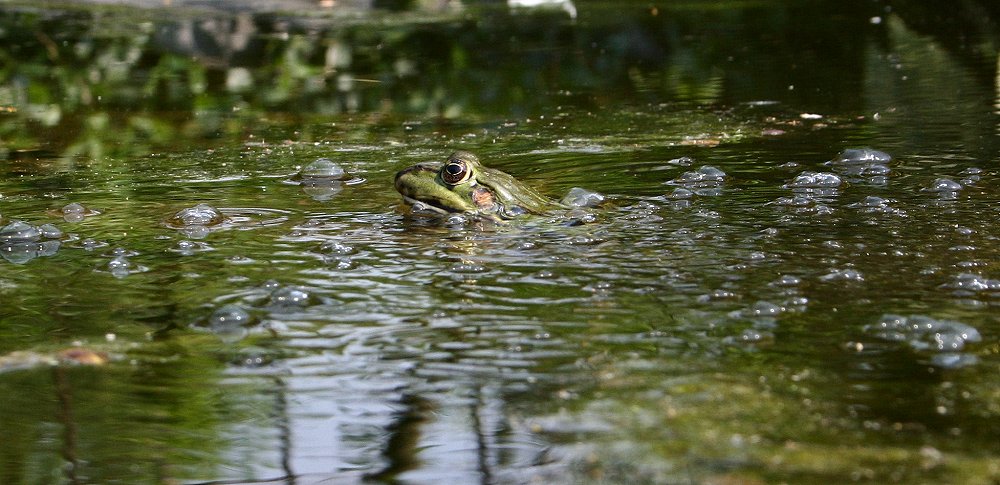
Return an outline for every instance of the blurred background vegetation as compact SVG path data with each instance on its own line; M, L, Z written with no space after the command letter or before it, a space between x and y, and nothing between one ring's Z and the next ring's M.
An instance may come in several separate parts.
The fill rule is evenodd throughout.
M784 2L706 1L672 2L552 2L547 8L523 9L514 2L467 1L267 2L200 4L189 2L160 3L135 0L132 5L66 4L0 3L0 159L52 157L95 159L143 154L180 143L196 145L216 139L237 141L262 128L351 120L351 127L361 136L383 125L397 126L406 120L433 121L517 118L534 115L556 104L594 110L613 103L691 103L708 105L744 99L746 90L797 106L823 106L850 111L865 80L862 67L862 44L885 36L883 18L890 10L930 33L962 31L944 44L975 67L984 83L996 83L996 66L981 61L997 51L996 4L966 0L948 13L931 1L873 2L868 0Z

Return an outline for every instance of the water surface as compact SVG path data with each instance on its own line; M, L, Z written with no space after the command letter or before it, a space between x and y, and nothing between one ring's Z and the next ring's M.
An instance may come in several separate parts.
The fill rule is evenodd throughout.
M62 234L4 235L0 249L0 483L992 483L1000 479L1000 375L998 131L997 14L987 2L965 10L919 2L770 2L688 2L671 8L642 2L586 2L532 10L487 3L453 7L392 2L299 12L262 4L249 11L128 6L0 4L0 223L53 224ZM395 172L417 162L441 159L462 148L557 199L575 186L603 193L609 200L577 225L564 213L505 223L413 216L391 187ZM318 158L328 158L350 173L350 181L303 185L294 175ZM107 356L102 366L59 363L58 352L79 346ZM200 203L219 210L196 225L174 215Z

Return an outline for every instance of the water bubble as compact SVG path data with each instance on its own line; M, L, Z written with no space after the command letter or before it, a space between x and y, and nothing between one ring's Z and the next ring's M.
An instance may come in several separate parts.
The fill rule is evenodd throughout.
M565 216L566 220L563 224L564 226L571 227L594 223L597 219L597 215L582 208L578 208L568 211Z
M247 328L254 320L249 313L238 305L232 304L227 304L215 310L208 318L206 323L212 332L217 335L223 340L229 342L235 342L245 337L249 332Z
M119 256L108 262L106 266L106 270L116 277L121 278L128 276L131 272L132 264L125 256Z
M461 262L455 264L451 267L451 271L457 273L473 274L478 273L482 273L488 271L488 270L485 266L471 262Z
M765 301L757 301L751 308L749 312L750 316L774 316L783 312L784 310L781 306Z
M807 207L817 204L814 198L799 195L798 196L786 197L780 197L774 201L775 204L784 206L799 207Z
M798 296L792 298L787 301L787 305L791 307L805 307L809 302L809 298L802 296Z
M957 321L936 319L925 315L917 315L905 316L893 314L884 314L877 323L864 326L864 330L873 336L887 341L905 343L913 349L919 351L943 352L949 354L962 351L968 343L980 342L982 338L977 329L969 325Z
M958 275L949 283L942 285L943 287L953 289L958 296L967 296L975 293L991 291L1000 291L1000 280L986 278L980 275L969 273L963 273Z
M221 327L244 326L249 325L253 320L251 316L243 307L233 304L227 304L217 309L209 316L208 321L209 326L214 328Z
M43 257L51 256L57 253L58 249L61 247L61 242L58 240L49 240L38 243L38 256Z
M195 206L178 211L169 221L175 225L182 226L205 226L216 225L224 221L225 218L219 210L207 204L202 203Z
M697 172L702 175L703 179L709 179L722 182L726 176L725 172L715 167L706 165L699 168Z
M10 223L0 229L0 242L25 242L38 240L41 236L41 232L34 226L25 222L17 220Z
M792 275L781 275L778 280L773 283L775 286L790 287L798 286L803 281L799 277Z
M738 294L732 291L723 289L716 289L704 295L698 296L697 301L704 303L720 300L734 300L739 298Z
M83 205L74 202L66 205L62 207L61 212L65 215L74 214L78 214L82 215L87 211Z
M797 176L783 187L787 188L796 189L837 188L842 184L841 178L835 174L827 172L820 172L804 171Z
M41 236L45 238L52 239L57 239L63 237L63 232L59 228L52 224L47 223L37 227Z
M679 187L674 189L672 193L667 196L671 199L679 200L680 199L689 199L694 196L694 192L688 189L681 187Z
M15 264L24 264L37 257L50 256L55 255L60 246L59 240L41 241L24 241L6 242L0 243L0 257L9 262Z
M87 208L81 204L74 202L62 207L58 212L66 222L80 222L86 217L98 214L100 213L98 212Z
M873 164L860 167L857 171L856 174L863 177L872 177L885 176L891 173L891 170L888 166L880 164ZM851 170L846 173L850 174Z
M946 369L956 369L973 365L978 364L978 359L975 355L971 355L962 353L940 353L931 356L930 363L935 366Z
M963 185L974 185L981 180L982 169L971 167L964 170L959 173L962 177L959 182Z
M105 253L104 256L113 257L111 258L120 257L128 257L135 256L139 254L139 252L126 249L122 247L116 247L111 250Z
M585 285L582 289L585 291L597 294L605 294L609 292L613 289L613 283L609 281L605 281L601 280L603 281L598 281L592 284Z
M331 160L327 158L319 158L309 164L300 171L300 175L304 178L319 179L333 179L340 180L346 177L347 173L342 167Z
M854 205L861 207L872 208L882 208L888 205L889 201L885 199L875 196L868 196L860 202Z
M320 245L319 251L323 253L337 255L349 255L354 254L358 251L353 247L336 241L329 241Z
M847 207L855 208L860 211L858 212L876 214L876 213L891 214L905 216L905 212L901 210L891 207L892 200L874 196L868 196L859 202L850 204Z
M343 191L343 184L337 181L332 182L320 183L309 181L303 181L302 186L303 193L310 196L313 200L320 201L325 201L331 199Z
M713 186L695 188L694 193L699 196L709 197L720 196L723 192L722 187L713 185Z
M212 250L212 247L205 243L201 242L197 242L185 239L177 242L174 247L168 250L185 256L189 256L198 252L208 251Z
M180 232L187 237L191 239L202 239L208 236L211 231L207 226L199 225L193 225L195 226L190 226L180 229Z
M946 178L937 178L929 187L923 190L930 192L945 193L954 193L962 190L963 186L953 180Z
M83 239L80 244L81 248L87 251L91 251L105 247L109 245L109 243L102 241L96 240L91 238Z
M847 164L872 163L889 163L893 158L887 153L877 150L869 148L863 148L855 149L846 149L840 153L838 157L835 161L841 163Z
M737 337L740 342L753 344L760 343L764 343L773 341L774 337L772 333L755 329L746 329Z
M313 304L313 298L310 293L303 289L295 287L284 287L276 290L271 294L270 305L280 307L305 307Z
M605 197L601 194L578 187L573 187L568 192L561 202L566 205L574 207L597 207L605 201Z
M707 182L722 182L726 175L723 171L715 167L709 166L704 166L695 171L686 172L674 179L674 183L683 185L692 184L699 184Z
M852 269L835 269L829 273L820 277L820 280L825 281L845 281L860 282L864 281L863 275L859 271Z

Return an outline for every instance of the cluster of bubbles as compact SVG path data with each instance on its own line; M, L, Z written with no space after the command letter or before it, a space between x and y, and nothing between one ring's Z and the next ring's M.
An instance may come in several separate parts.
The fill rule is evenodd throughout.
M932 184L924 189L925 192L936 193L941 200L954 200L958 198L960 192L968 185L973 185L980 180L981 169L977 168L968 168L960 174L964 176L960 181L956 181L950 178L938 178L933 181Z
M962 273L958 275L949 283L942 285L945 288L949 288L953 290L953 294L958 297L974 297L982 295L1000 296L1000 280L984 277L980 275L969 273Z
M713 166L705 165L693 171L686 171L666 184L676 186L667 197L675 202L675 206L682 207L690 205L690 200L696 196L717 196L721 194L727 175L724 171ZM694 162L687 156L667 162L674 165L689 166Z
M249 294L243 295L240 302L226 303L216 307L208 317L195 323L196 327L205 328L225 341L232 342L238 341L255 332L281 330L280 320L287 317L294 317L298 313L318 305L328 305L334 303L332 299L317 295L304 287L284 285L269 279Z
M944 367L958 367L975 363L975 356L961 353L968 343L981 342L981 336L977 329L971 326L957 321L936 319L928 316L920 315L905 316L885 313L878 322L864 326L865 332L877 338L891 342L897 342L905 344L915 351L925 351L934 353L931 359L933 364Z
M788 208L797 213L813 214L822 216L831 214L835 211L826 203L839 194L839 190L844 182L840 175L832 172L803 171L781 187L791 191L792 195L778 198L774 203L779 206Z
M55 255L61 246L61 239L64 235L62 231L52 224L44 224L37 226L19 220L11 222L0 229L0 256L9 262L16 264L23 264L38 257L45 257Z
M36 258L53 256L64 246L92 251L106 247L108 243L88 238L80 240L77 234L67 234L53 224L47 223L36 225L20 220L15 220L0 228L0 257L11 263L24 264ZM109 273L117 277L123 277L135 272L148 270L131 262L127 258L136 254L120 247L104 254L110 261L97 267L96 271ZM100 212L85 207L81 204L75 202L66 205L60 209L51 211L50 214L61 217L66 221L72 223L80 222L89 217L100 214Z
M886 185L888 181L888 176L891 171L888 165L892 160L891 156L887 153L869 148L853 148L842 151L835 159L829 161L825 164L830 166L850 183L864 183L872 185Z
M861 213L874 214L891 214L901 216L905 216L906 212L901 209L896 208L891 205L895 201L891 199L887 199L876 196L868 196L858 202L849 204L848 207L856 209Z
M930 186L923 189L923 191L937 194L940 200L953 200L958 199L960 192L967 186L976 184L981 178L982 169L971 167L964 170L960 173L962 177L957 181L950 178L938 178L933 181Z
M778 198L773 204L787 208L795 212L825 216L833 213L834 209L826 204L838 195L841 188L847 183L862 183L872 185L886 185L890 171L888 164L893 158L887 153L869 148L847 149L823 165L831 167L832 171L802 171L781 187L791 191L792 195ZM876 212L894 213L895 209L890 207L891 200L874 197L868 197L862 201L849 206L865 212L878 213Z

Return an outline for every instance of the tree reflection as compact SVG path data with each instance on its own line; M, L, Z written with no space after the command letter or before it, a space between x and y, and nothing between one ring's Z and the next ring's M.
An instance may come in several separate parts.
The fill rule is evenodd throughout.
M865 38L881 35L881 28L868 20L882 12L867 1L815 3L759 8L707 2L702 10L681 6L659 9L628 3L611 19L600 5L580 4L577 19L558 8L525 11L490 2L472 3L465 9L399 2L375 6L396 9L419 8L395 14L362 14L356 17L294 15L254 12L202 14L151 10L134 13L141 20L122 22L118 13L94 7L45 12L8 6L0 22L0 156L8 158L36 157L50 152L71 158L100 159L145 154L181 141L194 146L222 139L237 143L248 133L276 126L285 128L357 113L388 117L460 118L465 120L530 117L558 104L589 109L629 102L716 104L766 96L808 106L857 103L864 73L848 66L862 66ZM378 124L354 123L352 129L370 130Z

